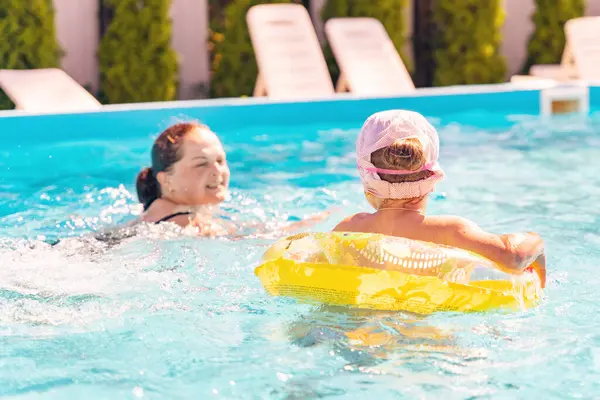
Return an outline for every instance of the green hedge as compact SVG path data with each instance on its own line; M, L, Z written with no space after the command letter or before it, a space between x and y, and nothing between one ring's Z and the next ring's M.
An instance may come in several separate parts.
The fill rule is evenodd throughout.
M113 9L113 17L101 41L99 48L100 88L102 101L110 103L119 103L163 101L176 99L178 79L178 68L177 55L171 47L171 21L168 15L172 0L105 0L106 4Z
M433 55L435 65L434 80L434 85L439 86L467 84L474 84L497 83L505 81L506 63L501 53L502 36L501 31L504 21L503 0L438 0L433 3L432 16L436 31L435 35Z
M412 69L412 65L404 50L407 42L405 20L405 14L408 0L327 0L321 14L322 19L325 23L329 18L342 17L371 17L377 19L382 23L405 64L410 72ZM339 75L339 70L330 48L328 44L326 44L324 51L330 73L334 82L337 82Z
M62 53L57 41L54 20L54 9L51 0L30 0L26 1L0 0L0 60L0 69L30 69L58 67ZM0 109L12 109L14 105L6 95L0 89Z
M210 14L209 48L211 52L211 86L210 91L211 97L229 97L248 96L252 95L258 71L246 21L246 14L253 5L272 3L294 3L298 1L288 0L232 0L228 2L221 0L209 0Z
M560 63L565 43L564 25L570 19L583 16L585 11L585 0L536 0L536 10L532 17L535 28L528 44L528 56L522 72L527 74L531 65L540 64L556 64Z

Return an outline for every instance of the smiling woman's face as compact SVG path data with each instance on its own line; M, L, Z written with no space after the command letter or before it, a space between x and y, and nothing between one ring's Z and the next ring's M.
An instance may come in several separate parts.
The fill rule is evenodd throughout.
M181 158L167 171L160 173L158 177L161 187L162 197L180 205L200 205L221 203L226 197L229 184L230 172L226 160L226 156L222 144L214 133L202 128L195 128L186 135L180 148Z

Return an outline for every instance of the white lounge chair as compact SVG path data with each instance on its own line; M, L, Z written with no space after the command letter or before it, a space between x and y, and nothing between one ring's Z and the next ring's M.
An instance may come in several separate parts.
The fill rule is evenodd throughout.
M415 86L409 73L382 23L378 20L373 18L332 18L325 23L325 33L340 70L340 76L336 86L337 92L348 91L360 95L370 95L374 96L387 95L395 95L415 91Z
M580 80L600 80L600 17L582 17L569 20L565 25L565 33L566 41L562 57L561 64L555 65L533 65L530 69L528 78L552 79L557 81ZM510 78L513 82L522 80L524 76L517 76Z
M62 112L99 110L102 106L98 101L72 78L61 69L50 68L48 69L14 70L0 70L0 87L12 101L17 109L32 112Z
M335 92L325 59L313 25L307 10L300 4L263 4L251 7L246 16L249 31L259 71L254 91L254 96L265 96L276 99L302 99L332 97Z

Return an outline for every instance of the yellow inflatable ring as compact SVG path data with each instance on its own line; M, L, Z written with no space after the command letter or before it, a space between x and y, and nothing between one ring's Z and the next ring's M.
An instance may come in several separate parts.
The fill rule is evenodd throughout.
M535 306L539 302L542 291L537 273L527 271L519 275L509 275L488 259L465 250L419 241L377 234L332 232L328 233L304 233L279 240L266 251L260 264L255 271L265 289L270 295L291 297L303 301L380 310L395 310L426 314L440 311L477 312L501 309L520 310Z

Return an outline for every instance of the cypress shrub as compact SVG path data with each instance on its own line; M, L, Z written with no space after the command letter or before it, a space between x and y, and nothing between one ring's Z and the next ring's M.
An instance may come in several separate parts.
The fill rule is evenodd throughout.
M106 5L112 9L112 17L99 46L100 87L102 100L109 103L125 103L175 100L178 81L178 69L177 56L171 45L171 22L169 15L171 0L105 0Z
M437 86L496 83L505 82L506 63L501 53L502 36L501 31L505 16L502 0L438 0L433 3L432 14L432 19L435 26L435 33L433 55L435 66L433 84Z
M54 9L51 0L30 0L26 1L0 0L0 54L0 69L30 69L58 67L62 53L56 38L56 32L54 20ZM14 105L5 93L0 90L0 109L13 109Z
M522 72L527 74L531 65L540 64L556 64L560 63L565 43L565 38L564 25L570 19L583 16L585 11L585 0L536 0L536 10L532 16L532 20L535 27L528 43L528 56Z

